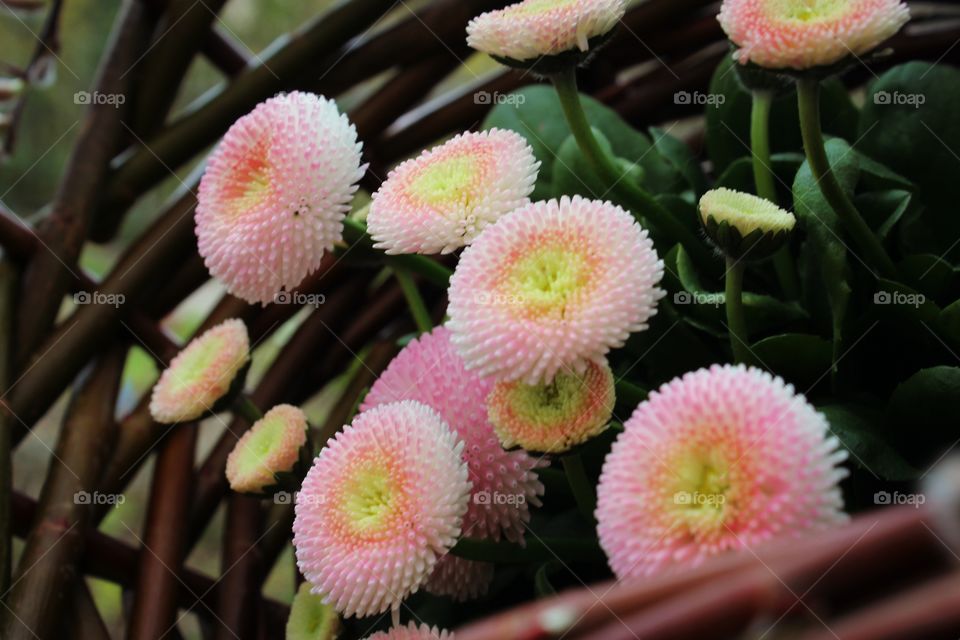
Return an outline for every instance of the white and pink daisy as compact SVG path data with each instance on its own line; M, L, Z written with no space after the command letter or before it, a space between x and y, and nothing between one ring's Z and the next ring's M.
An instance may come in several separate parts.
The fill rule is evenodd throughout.
M373 197L367 220L368 230L377 247L389 254L406 253L448 253L470 243L484 229L505 214L529 202L528 197L533 190L539 166L531 148L523 137L511 130L492 129L487 131L464 133L397 166Z
M252 303L270 303L282 290L291 290L319 266L324 253L342 239L343 220L366 166L361 167L361 147L354 127L331 100L310 93L294 92L270 98L234 123L210 157L200 185L195 219L199 252L211 274L222 282L229 292Z
M467 28L469 46L479 51L498 57L520 61L529 60L543 56L551 56L574 50L585 52L589 50L591 40L606 35L615 27L625 13L625 0L525 0L502 9L484 13L472 19Z
M259 493L276 482L275 474L292 471L300 458L300 451L307 441L308 426L307 417L299 407L283 404L272 408L241 437L228 457L226 465L226 475L232 489L238 492Z
M847 471L838 466L848 455L830 433L825 418L781 379L755 368L717 365L686 374L662 386L637 408L605 461L598 489L598 535L614 572L621 578L648 576L676 568L696 566L707 558L730 550L747 548L779 536L802 536L846 521L839 484Z
M503 217L464 251L450 283L448 312L452 341L470 369L501 380L520 380L531 385L549 382L564 368L582 374L590 361L599 362L610 349L622 346L631 332L643 330L656 311L656 302L664 295L657 285L663 276L663 266L646 231L623 209L610 203L565 196L559 200L532 203Z
M167 424L194 420L214 409L214 405L230 391L236 377L250 360L248 332L243 322L232 318L208 330L190 342L172 361L153 388L150 404L151 416L158 422Z
M305 479L295 505L294 542L299 570L314 585L314 590L345 616L367 616L398 608L402 600L418 590L430 575L439 558L446 554L460 535L471 487L466 466L462 459L463 443L434 410L418 402L407 401L388 404L365 411L335 436L319 454Z
M615 402L614 378L608 364L590 361L583 375L561 370L550 383L531 385L518 381L496 383L488 401L489 418L503 446L507 448L518 446L529 451L561 453L599 434L606 428L611 417Z
M834 64L850 56L860 57L870 52L898 32L909 19L909 10L906 4L898 0L724 0L718 18L723 29L737 48L734 58L741 63L750 62L766 68L802 70Z

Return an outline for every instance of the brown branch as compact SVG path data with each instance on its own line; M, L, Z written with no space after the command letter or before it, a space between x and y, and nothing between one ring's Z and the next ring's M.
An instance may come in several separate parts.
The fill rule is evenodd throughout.
M81 568L83 573L117 584L128 590L136 587L138 561L140 552L124 542L96 530L89 530L86 535L85 550ZM177 601L181 609L196 611L199 615L209 618L213 615L216 596L216 584L213 579L190 569L185 569L181 575L182 583L178 583ZM30 523L36 515L37 505L35 501L20 493L13 493L14 534L21 538L27 535ZM263 598L259 605L273 617L285 622L287 607L275 601Z
M191 423L176 426L170 435L161 446L156 462L147 516L143 530L138 575L128 630L129 640L151 640L162 637L176 624L177 596L187 548L184 523L188 511L193 485L193 461L197 435L197 424Z
M59 633L57 612L61 609L76 577L77 559L82 552L85 531L91 515L90 504L95 502L97 483L116 436L116 424L113 417L114 406L125 359L125 349L114 349L103 358L77 392L65 416L59 440L42 489L35 525L28 536L20 561L18 575L9 597L9 610L0 623L0 637L14 640L34 638L53 638Z
M211 28L226 0L205 0L201 3L194 0L170 0L166 10L154 30L154 37L146 55L133 68L138 80L138 92L132 115L132 127L140 137L151 137L162 127L195 55L209 37Z
M235 41L218 25L214 25L204 38L202 52L219 69L229 77L235 77L248 67L249 63L247 51Z
M41 343L54 321L62 299L71 281L70 270L75 268L94 209L98 202L105 184L109 165L121 136L124 105L95 101L89 108L75 147L68 161L49 214L40 225L38 233L49 250L37 254L24 273L22 300L18 314L19 339L17 361L24 364ZM104 57L95 91L104 95L124 95L128 86L123 76L135 60L144 43L144 30L150 26L146 14L138 2L127 2L116 22L108 52Z
M134 151L120 166L107 186L103 217L99 218L93 233L94 239L103 240L112 236L123 213L135 200L175 169L218 139L236 119L247 113L258 103L284 88L306 68L315 69L316 60L322 60L346 44L353 36L367 28L394 5L394 0L342 0L302 32L291 36L287 44L268 57L261 65L247 70L238 76L214 97L207 100Z
M220 581L217 591L217 617L213 636L215 640L255 640L258 627L258 613L259 587L265 576L262 551L258 544L263 524L263 513L260 499L231 492L227 506L227 518L223 533L223 550Z
M109 632L96 606L89 588L85 581L82 579L77 581L74 590L74 596L64 618L60 637L68 637L74 640L111 640Z

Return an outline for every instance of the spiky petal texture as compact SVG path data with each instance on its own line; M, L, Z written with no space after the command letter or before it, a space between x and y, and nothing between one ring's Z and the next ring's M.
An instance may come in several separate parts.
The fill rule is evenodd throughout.
M657 287L664 270L648 234L629 213L611 203L564 196L560 199L533 203L504 216L464 251L450 283L448 314L453 343L470 368L502 380L521 380L531 385L551 381L562 368L583 374L589 361L598 361L612 348L622 346L631 332L645 329L663 292Z
M260 493L266 487L275 483L274 474L292 470L299 458L301 447L306 443L308 425L306 416L300 408L282 403L272 408L241 437L228 457L226 467L226 475L232 489L238 492Z
M894 0L724 0L718 18L723 29L738 49L733 55L741 64L750 62L766 68L802 70L834 64L850 56L863 56L897 33L909 19L909 10L904 2Z
M476 50L496 56L520 61L557 54L572 50L588 51L590 39L606 34L613 29L625 13L625 2L621 0L525 0L505 8L484 13L471 20L467 27L467 43Z
M151 416L159 423L174 423L196 419L212 409L219 399L228 392L237 374L249 361L249 339L247 329L242 321L232 318L208 330L190 342L171 362L153 389L150 404Z
M354 126L339 112L335 103L315 94L293 92L268 99L232 125L209 160L199 188L195 220L199 252L211 274L223 282L229 292L250 302L270 303L282 289L291 290L318 267L325 251L330 251L342 237L342 221L366 167L361 167L361 147Z
M464 362L452 347L449 329L441 326L411 342L397 355L367 394L362 409L400 400L420 401L436 410L465 442L463 456L468 466L473 489L470 505L464 520L464 535L471 538L522 541L525 525L530 520L530 505L539 505L544 488L534 471L541 463L524 451L504 451L487 417L487 399L494 382L466 369ZM482 577L487 574L476 567L465 567L450 557L441 562L448 565L431 585L433 589L463 599L473 593L485 591L487 584L467 585L471 576ZM444 587L440 581L444 575L456 576Z
M486 594L494 576L494 565L487 562L469 560L448 554L439 561L425 585L426 591L435 595L451 597L454 601L461 602L478 598Z
M335 640L340 630L341 625L339 617L333 607L323 603L322 597L311 592L310 582L305 582L300 585L292 603L286 627L285 640Z
M454 634L447 631L442 631L436 627L431 628L425 624L418 626L413 622L409 622L407 626L401 627L396 627L384 632L378 632L368 637L366 640L454 640Z
M837 465L847 457L836 438L830 435L825 418L781 379L754 368L716 365L687 374L664 385L635 410L605 461L598 489L598 534L611 566L620 578L647 576L675 568L699 565L708 556L761 543L776 536L801 536L845 521L839 483L847 471Z
M775 233L793 230L796 221L793 214L782 209L773 202L754 195L726 188L718 188L707 192L700 198L699 207L701 219L705 224L710 217L719 222L726 222L738 230L743 237L758 229L765 233Z
M406 253L448 253L470 243L482 230L505 214L527 203L537 177L539 164L525 139L513 131L492 129L487 131L463 133L413 159L407 160L394 169L373 197L367 220L368 229L377 247L389 254Z
M604 430L611 416L615 401L614 378L609 366L604 362L589 362L583 375L563 370L549 383L530 385L517 381L496 383L488 399L488 415L504 448L519 446L529 451L560 453L586 441Z
M463 443L432 408L418 402L406 401L380 406L361 413L321 451L307 475L297 499L293 529L297 561L303 575L314 585L314 589L345 616L368 616L398 607L403 598L417 591L430 574L439 558L449 551L460 534L470 495L467 467L462 459Z

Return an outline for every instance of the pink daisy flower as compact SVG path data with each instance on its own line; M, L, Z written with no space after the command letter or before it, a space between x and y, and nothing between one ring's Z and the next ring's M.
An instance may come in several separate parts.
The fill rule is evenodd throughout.
M342 222L366 166L361 167L361 146L354 127L338 110L334 102L314 94L295 92L268 99L232 125L215 151L211 154L199 188L196 215L196 230L199 252L211 274L223 282L229 292L250 302L270 303L280 291L293 289L320 264L324 251L330 251L342 237Z
M589 48L591 39L605 35L613 29L625 13L625 2L621 0L525 0L502 9L486 12L470 21L467 28L469 46L477 50L494 56L521 61L544 56L551 56L575 49L585 53Z
M751 62L767 68L801 70L834 64L850 56L861 56L870 52L898 32L909 19L909 7L899 0L807 0L792 2L781 0L724 0L718 18L723 29L738 49L733 56L741 63Z
M550 383L531 385L518 381L496 383L488 401L489 417L504 448L519 446L529 451L561 453L601 433L606 427L611 417L615 401L614 377L607 363L589 362L583 375L561 370Z
M448 253L470 243L487 226L505 214L529 202L528 197L533 190L539 166L531 148L523 137L511 130L493 129L477 133L464 133L396 167L373 197L367 220L368 228L376 247L390 253Z
M663 275L663 266L647 233L628 212L610 203L565 196L559 200L532 203L503 217L464 251L450 283L448 314L453 343L471 370L503 380L520 380L531 385L551 381L562 368L582 374L590 361L599 361L610 349L622 346L631 332L645 329L663 293L657 286Z
M522 541L525 527L530 518L530 505L538 506L544 489L534 470L542 464L524 451L504 451L487 417L487 399L494 382L466 369L451 343L449 329L438 327L408 344L393 360L368 393L361 408L367 410L382 404L402 400L415 400L430 406L440 414L465 443L463 454L473 487L469 507L464 519L463 534L470 538ZM442 570L431 583L431 591L464 599L472 594L485 592L487 584L479 584L470 578L493 575L475 563L448 557L441 560Z
M260 493L266 488L276 483L275 473L290 472L299 460L301 447L307 442L308 423L306 416L300 408L291 405L283 404L272 408L241 437L228 457L226 467L226 475L232 489L238 492Z
M378 632L368 637L366 640L454 640L454 634L447 631L442 631L435 627L430 627L425 624L418 626L411 621L407 626L401 627L396 627L384 632Z
M462 459L463 443L434 410L418 402L408 401L384 405L362 413L331 440L315 460L298 494L293 529L297 561L303 575L314 585L314 590L345 616L367 616L398 608L402 600L420 588L441 556L447 553L459 537L470 494L467 468Z
M612 568L619 578L647 576L677 567L696 566L711 556L730 550L752 546L778 536L801 536L845 521L839 483L847 471L837 465L848 455L830 433L825 418L781 379L751 367L718 365L686 374L662 386L635 410L605 461L598 489L598 534Z
M155 421L169 424L193 420L212 410L218 401L228 393L237 375L249 362L249 337L244 323L236 318L217 325L191 341L172 361L153 388L150 404L150 412Z

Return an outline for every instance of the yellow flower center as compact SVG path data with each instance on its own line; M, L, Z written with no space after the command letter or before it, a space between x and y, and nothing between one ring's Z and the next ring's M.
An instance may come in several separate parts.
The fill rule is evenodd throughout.
M256 425L256 429L247 440L239 458L238 470L244 476L258 472L265 463L273 448L281 442L287 428L287 422L276 415L272 416L268 414ZM284 471L276 469L269 469L269 471Z
M383 468L371 467L358 470L354 475L344 493L343 506L348 521L357 533L370 532L382 526L393 511L392 507L396 496L389 473Z
M232 180L228 183L224 194L229 204L228 213L235 215L241 215L262 202L270 193L269 139L265 138L258 141L254 146L233 169Z
M717 528L722 524L730 506L728 500L731 485L729 476L730 466L723 455L714 448L685 452L677 457L668 472L674 475L673 491L670 497L674 513L692 530Z
M429 163L411 182L408 191L415 198L432 206L441 206L449 203L462 201L468 205L473 196L472 189L477 172L477 163L472 157L465 155L458 155L446 159Z
M590 391L577 376L560 372L551 383L539 385L529 385L518 382L512 391L510 404L523 422L542 426L550 426L576 418L586 396Z
M564 247L544 247L525 257L521 257L514 265L512 271L506 281L506 291L517 297L520 308L538 313L560 318L564 317L569 304L574 303L578 294L587 283L590 273L589 266L583 256Z
M178 393L197 383L210 369L221 351L226 348L226 341L221 336L210 336L196 343L188 350L184 352L172 373L170 389L174 393Z
M833 19L842 14L851 6L850 0L770 0L769 5L773 14L780 19L787 21L808 22L825 21Z

